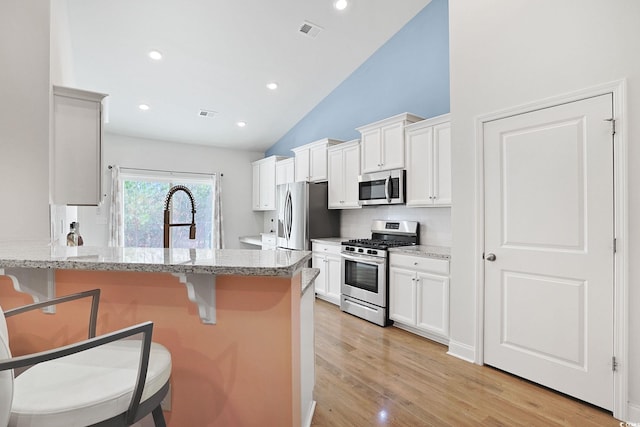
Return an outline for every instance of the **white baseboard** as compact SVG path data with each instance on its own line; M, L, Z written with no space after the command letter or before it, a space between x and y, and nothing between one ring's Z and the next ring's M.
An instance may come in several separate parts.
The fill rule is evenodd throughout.
M427 332L405 324L394 321L393 326L407 331L420 336L427 339L437 342L446 346L448 346L449 342L448 338L443 337L439 335Z
M305 419L302 420L302 427L311 427L311 425L316 406L316 402L314 399L311 404L309 411Z
M636 403L633 403L629 402L628 405L627 416L628 420L626 420L627 422L632 423L639 425L640 425L640 404Z
M471 363L475 363L476 357L475 347L466 344L460 343L450 339L449 344L449 349L447 354L453 356Z

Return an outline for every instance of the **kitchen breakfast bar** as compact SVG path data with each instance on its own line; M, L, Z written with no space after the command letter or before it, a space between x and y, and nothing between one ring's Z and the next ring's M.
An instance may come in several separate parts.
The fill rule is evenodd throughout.
M318 270L306 268L312 253L305 251L285 251L71 247L5 242L0 244L0 304L4 310L54 297L96 288L101 289L97 331L101 334L146 321L154 321L153 340L166 346L172 354L171 390L165 401L165 417L169 426L309 426L314 409L313 284ZM12 353L18 355L49 349L86 338L90 301L81 300L8 319Z

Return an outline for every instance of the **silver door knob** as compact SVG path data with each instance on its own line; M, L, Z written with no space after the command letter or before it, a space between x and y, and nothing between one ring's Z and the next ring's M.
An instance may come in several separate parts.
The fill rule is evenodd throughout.
M492 253L490 253L486 255L485 259L492 262L496 260L496 255Z

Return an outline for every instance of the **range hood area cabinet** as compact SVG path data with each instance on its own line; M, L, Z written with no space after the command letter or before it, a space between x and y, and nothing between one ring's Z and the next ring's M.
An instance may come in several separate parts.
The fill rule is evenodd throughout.
M269 211L276 210L276 163L280 160L286 159L285 157L273 156L272 156L252 162L252 172L253 176L252 187L252 209L255 211Z
M423 120L423 118L409 113L404 113L357 128L361 135L361 157L362 161L361 165L362 173L367 173L388 170L405 168L405 126L409 124Z
M355 140L332 146L328 148L328 205L329 209L354 209L361 208L359 201L359 191L358 178L360 174L360 144L359 140Z
M405 128L406 136L406 206L451 206L451 148L450 115L446 114L409 125Z
M96 206L102 201L102 101L108 95L76 89L57 86L53 86L52 108L51 169L51 203L58 205L89 205Z
M327 149L331 146L342 143L343 141L326 138L291 149L295 155L295 182L322 182L328 180L327 155Z

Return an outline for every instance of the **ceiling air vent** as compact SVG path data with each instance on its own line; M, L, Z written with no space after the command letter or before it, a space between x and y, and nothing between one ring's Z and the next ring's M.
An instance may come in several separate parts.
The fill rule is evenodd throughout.
M319 26L308 21L304 21L302 25L300 26L299 31L305 35L311 38L315 38L323 28Z
M201 117L207 117L212 118L218 115L218 112L210 110L199 109L198 116Z

